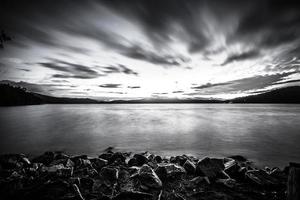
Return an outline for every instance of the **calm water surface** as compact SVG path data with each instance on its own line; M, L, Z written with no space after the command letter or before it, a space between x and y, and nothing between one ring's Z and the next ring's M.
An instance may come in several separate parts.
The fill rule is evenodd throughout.
M257 164L283 167L290 161L300 161L300 105L274 105L263 104L259 105L249 104L245 105L239 104L131 104L103 105L46 105L11 107L0 107L0 153L19 152L35 155L48 150L61 150L76 154L83 153L91 155L96 155L108 146L114 146L117 150L134 151L138 152L147 150L156 153L167 155L183 154L184 153L199 156L223 156L239 154L254 160Z

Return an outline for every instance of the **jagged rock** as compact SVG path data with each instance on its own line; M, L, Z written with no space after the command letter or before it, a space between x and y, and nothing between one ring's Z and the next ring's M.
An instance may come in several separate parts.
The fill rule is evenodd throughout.
M94 159L90 159L90 163L91 162L93 167L98 171L100 171L102 167L106 166L108 163L108 161L101 158L92 158Z
M85 190L91 191L93 190L94 180L91 178L87 177L84 177L80 178L80 188L83 188Z
M231 158L239 162L245 162L248 160L246 158L240 155L236 155L228 157Z
M287 181L288 176L287 175L285 172L276 167L274 168L270 171L270 176L273 177L278 180L284 185Z
M128 165L131 166L138 166L138 163L136 158L130 158L128 162Z
M153 195L149 193L140 192L136 191L126 191L119 193L117 196L112 199L113 200L153 200Z
M67 158L61 158L63 159L59 159L55 160L49 164L50 166L63 164L65 167L74 167L75 165L75 164L71 159Z
M81 168L92 167L92 165L90 161L90 160L82 158L75 158L77 159L72 159L75 164L75 168L77 169Z
M78 200L84 200L84 199L77 185L75 184L73 184L73 189L74 187L75 194Z
M0 165L2 169L11 169L22 168L23 166L28 167L31 163L27 157L25 155L21 154L5 154L0 156Z
M231 188L235 187L236 183L237 182L233 179L229 178L227 179L220 179L216 180L216 183L220 183L227 187Z
M157 175L153 170L152 168L145 164L140 169L138 173L140 182L141 182L141 185L144 185L148 187L158 189L162 187L162 183L158 176Z
M210 184L210 182L208 178L209 177L202 177L198 176L196 177L191 180L190 181L191 184L197 185L201 183L205 183Z
M42 184L38 187L37 187L32 191L24 197L21 199L43 199L52 200L59 199L63 197L67 194L71 192L72 194L73 190L69 183L60 179L56 179L58 180L50 180Z
M126 158L121 152L117 152L115 153L108 159L108 163L110 164L116 162L114 161L118 161L121 163L119 164L124 163L125 163Z
M158 162L156 163L161 163L162 161L162 160L161 156L157 155L154 157L154 161Z
M191 160L186 160L186 161L183 166L183 167L186 171L188 174L194 174L196 170L196 168L195 164L190 161Z
M113 155L113 153L104 153L100 155L99 154L98 158L101 158L105 160L110 160L110 159Z
M211 159L207 157L198 162L196 166L196 175L202 176L206 176L210 179L215 179L220 176L221 179L224 175L223 173L224 167L223 160L214 158Z
M103 167L100 172L101 177L107 182L113 184L118 180L118 169L109 167Z
M245 167L241 168L238 163L234 160L232 160L234 159L230 160L224 164L225 166L225 170L224 168L225 173L229 175L232 178L236 180L243 181L245 179L245 175L246 169Z
M167 200L185 200L185 199L182 195L174 193L172 193L168 195Z
M168 178L179 178L186 173L185 169L182 167L172 163L171 164L167 164L161 163L163 164L159 164L155 171L159 176L161 178L165 181L167 177Z
M57 160L62 159L66 159L70 158L70 156L62 152L55 152L55 158L53 159Z
M136 154L132 157L136 159L137 165L137 166L141 166L147 163L148 161L148 160L144 155L138 154Z
M55 156L54 152L45 152L43 155L36 157L33 159L32 158L32 162L37 163L43 163L44 165L48 165L52 162L54 161Z
M71 177L73 174L73 167L66 167L62 164L58 164L60 165L53 165L48 167L44 166L43 165L42 170L43 172L52 173L58 176L63 177Z
M188 158L185 156L174 156L176 157L171 157L170 160L171 163L173 163L177 164L181 166L183 166L183 165L186 161Z
M256 185L267 186L275 186L281 183L280 182L278 179L277 179L271 176L263 170L250 170L245 173L246 177L253 183L258 184Z

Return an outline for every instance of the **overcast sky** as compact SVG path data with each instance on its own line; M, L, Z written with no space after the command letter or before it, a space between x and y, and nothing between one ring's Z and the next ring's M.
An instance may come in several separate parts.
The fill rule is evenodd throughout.
M165 98L191 98L206 97L229 98L258 93L275 88L296 85L300 85L300 6L291 1L242 0L238 1L212 0L203 1L175 0L120 0L78 1L74 0L22 1L1 1L0 10L0 28L14 39L3 43L4 48L0 50L0 80L8 80L25 87L32 91L57 96L88 97L99 99Z

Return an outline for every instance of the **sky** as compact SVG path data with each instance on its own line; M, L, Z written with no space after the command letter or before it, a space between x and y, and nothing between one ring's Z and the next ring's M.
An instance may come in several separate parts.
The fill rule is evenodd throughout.
M87 97L102 100L151 98L176 98L180 99L201 98L220 98L227 99L256 94L282 87L300 85L300 6L297 1L257 0L206 0L100 0L96 1L62 0L25 1L3 0L0 6L0 29L12 38L12 41L4 41L0 53L0 82L7 82L24 87L31 91L48 95L70 97Z

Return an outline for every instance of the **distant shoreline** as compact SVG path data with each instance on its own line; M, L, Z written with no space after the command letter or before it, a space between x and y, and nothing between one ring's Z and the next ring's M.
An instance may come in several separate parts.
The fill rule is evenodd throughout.
M27 91L25 88L15 87L8 84L0 84L0 106L28 105L51 104L158 104L173 104L192 103L196 104L209 103L217 104L224 103L241 103L245 104L249 103L262 104L300 104L300 86L296 86L292 87L282 88L255 95L246 96L228 100L217 99L207 98L208 99L201 98L185 99L169 98L163 99L165 98L154 99L156 98L148 98L132 100L114 100L108 101L98 100L86 98L78 98L56 97L44 95Z

